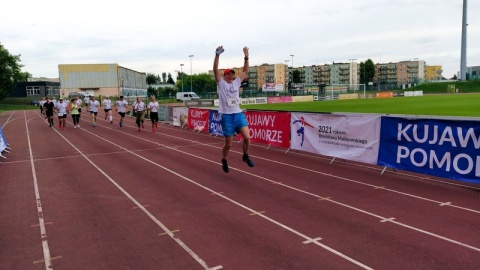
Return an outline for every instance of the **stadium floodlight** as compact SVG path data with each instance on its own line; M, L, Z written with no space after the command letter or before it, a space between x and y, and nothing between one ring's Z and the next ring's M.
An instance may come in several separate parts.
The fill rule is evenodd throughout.
M193 80L192 65L192 58L195 56L193 55L189 55L190 59L191 76L191 90L189 91L193 92L193 83L192 78Z
M184 64L180 64L181 68L181 72L180 75L181 73L180 77L182 85L182 92L184 92L183 83L183 68Z

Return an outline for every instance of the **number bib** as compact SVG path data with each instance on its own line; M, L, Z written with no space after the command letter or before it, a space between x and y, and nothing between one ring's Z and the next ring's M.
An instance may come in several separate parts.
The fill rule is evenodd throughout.
M60 117L64 115L63 113L58 113L59 118Z
M238 106L239 104L239 100L236 98L228 98L227 101L227 105L230 107Z

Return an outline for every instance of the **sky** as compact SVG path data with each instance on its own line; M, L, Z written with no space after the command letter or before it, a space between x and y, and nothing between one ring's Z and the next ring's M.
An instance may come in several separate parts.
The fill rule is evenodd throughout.
M179 70L187 74L205 73L212 69L216 46L223 45L225 52L221 55L219 69L243 66L243 46L249 48L251 66L265 64L286 64L296 67L355 61L360 62L370 59L375 63L384 63L423 59L427 65L442 65L444 77L450 78L460 70L461 35L463 1L429 0L348 0L338 1L316 0L269 0L215 1L209 0L149 1L145 0L127 1L93 1L26 0L22 1L7 1L1 4L0 29L0 42L12 55L21 55L22 70L30 73L35 77L58 78L58 64L102 64L117 63L123 67L141 72L158 74L171 73L175 79ZM467 66L480 66L480 1L468 1Z

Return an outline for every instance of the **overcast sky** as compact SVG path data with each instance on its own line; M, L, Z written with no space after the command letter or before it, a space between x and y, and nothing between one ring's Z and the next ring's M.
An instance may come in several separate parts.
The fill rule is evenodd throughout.
M143 0L121 1L84 0L80 1L36 0L9 0L1 3L0 28L0 41L11 54L20 54L24 70L36 77L58 77L58 64L76 64L117 63L121 66L141 72L160 74L164 72L177 76L175 70L180 70L183 63L183 73L204 73L212 69L215 47L223 45L225 50L220 59L220 68L238 67L243 64L243 47L247 45L250 49L250 65L285 63L289 59L288 64L296 67L346 62L353 58L360 62L371 58L375 64L417 59L426 61L427 65L442 65L445 77L450 78L460 70L460 61L462 13L463 0L345 0L341 1L313 0L271 0L215 1L209 0L149 1ZM469 1L468 11L467 66L480 66L480 1Z

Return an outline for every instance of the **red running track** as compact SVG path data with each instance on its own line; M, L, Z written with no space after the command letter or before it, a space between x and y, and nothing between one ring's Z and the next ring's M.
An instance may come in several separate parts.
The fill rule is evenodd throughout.
M250 155L257 165L250 169L241 159L241 143L235 143L229 155L230 174L222 171L220 161L223 138L197 133L164 124L153 134L148 119L142 132L138 132L133 118L127 118L124 127L119 128L117 115L111 125L100 113L97 127L92 127L90 118L84 113L79 129L74 129L70 118L66 129L50 128L36 111L16 111L0 114L0 123L12 150L0 163L0 269L480 269L480 199L478 187L452 183L448 180L401 172L386 171L382 176L380 167L337 160L330 164L331 158L281 149L252 144Z

